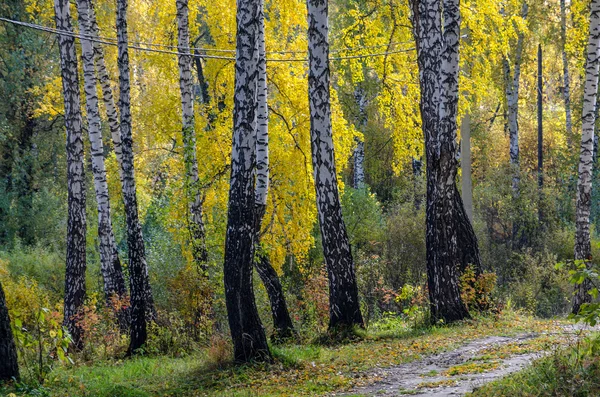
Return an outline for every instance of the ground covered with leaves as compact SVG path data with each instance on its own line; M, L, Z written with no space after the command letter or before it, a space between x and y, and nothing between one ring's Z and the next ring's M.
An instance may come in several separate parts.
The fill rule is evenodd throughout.
M525 333L559 334L566 323L556 320L540 320L512 313L506 313L500 316L480 318L453 326L413 327L398 321L381 322L362 332L353 340L335 343L325 343L326 339L320 338L319 343L311 342L295 345L272 346L276 362L272 364L260 364L236 366L227 360L231 357L227 340L214 340L210 347L185 357L149 356L123 360L110 360L92 365L64 366L53 371L44 385L35 387L23 385L4 390L5 394L12 393L16 396L92 396L96 397L161 396L280 396L321 395L346 392L379 381L381 377L375 369L389 367L454 349L470 341L490 336L512 336ZM518 353L522 347L505 345L501 349L486 352L485 363L493 363L504 354ZM469 372L468 366L458 366L449 370L458 373ZM537 348L541 349L545 346L540 343Z

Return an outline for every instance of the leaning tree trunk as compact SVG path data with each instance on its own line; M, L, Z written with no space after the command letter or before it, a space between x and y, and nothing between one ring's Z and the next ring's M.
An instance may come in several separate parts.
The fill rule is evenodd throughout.
M145 344L147 337L147 319L152 311L151 291L148 281L148 271L146 261L144 244L138 210L135 179L130 102L130 84L127 27L127 0L117 0L117 17L116 21L118 44L118 60L120 95L119 99L120 113L120 123L122 143L122 191L126 216L128 251L129 249L130 298L131 302L130 317L130 342L128 354L133 354Z
M265 334L255 303L252 281L252 268L254 257L254 204L255 200L254 187L254 173L256 138L255 131L256 117L255 106L257 87L258 59L258 16L261 0L237 0L237 34L233 125L230 184L224 267L224 285L229 324L234 348L235 361L246 362L254 360L271 361L271 356Z
M94 40L94 60L98 78L101 88L103 102L106 110L106 114L113 144L113 148L118 164L118 171L122 183L123 178L122 173L122 151L121 132L119 122L119 118L116 107L114 102L114 98L107 69L105 64L103 47L100 42ZM99 28L97 24L93 0L89 0L89 12L88 14L92 37L96 40L99 40Z
M582 118L582 130L577 189L576 216L575 259L583 261L588 265L591 258L590 219L592 180L594 131L595 119L595 109L597 100L599 65L600 29L600 0L591 0L591 6L590 27L587 53ZM579 312L581 305L592 300L588 292L591 286L587 279L578 287L573 302L573 313Z
M81 39L84 80L84 90L86 98L86 107L90 144L92 167L98 214L98 230L101 270L103 277L105 298L108 303L113 296L121 298L126 294L125 284L112 225L108 186L104 158L104 152L97 93L94 60L94 51L92 41L85 39ZM89 17L89 0L77 0L77 8L81 35L91 36L91 29Z
M16 347L14 341L11 327L9 314L3 289L0 283L0 381L6 381L19 378L19 372Z
M308 16L309 93L311 142L314 181L316 192L318 216L329 281L329 310L330 314L329 329L356 325L363 326L363 319L360 310L354 265L346 229L342 216L336 172L332 134L330 99L330 83L328 31L328 0L307 0Z
M199 183L198 166L196 151L196 141L194 119L192 68L192 57L190 52L188 20L188 0L177 0L178 42L178 50L180 54L178 58L183 127L182 131L184 148L184 161L186 173L185 192L189 210L188 227L191 235L193 256L196 265L206 273L208 256L205 239L205 229L203 219L203 205Z
M442 35L442 20L440 0L413 0L414 27L416 40L421 92L421 114L424 133L427 165L426 249L428 281L431 316L434 322L441 320L447 323L471 317L461 299L458 281L458 269L461 262L458 244L458 219L463 218L468 221L466 214L460 218L458 211L464 211L456 183L457 164L456 155L456 124L458 97L458 52L460 25L460 14L457 0L444 0L444 31Z
M561 14L561 38L562 50L563 76L563 84L564 82L563 95L565 108L566 124L566 135L568 147L570 150L573 144L571 107L570 84L570 79L568 59L566 49L566 43L567 39L566 32L566 7L565 0L560 0Z
M256 119L256 166L254 215L255 219L255 256L254 265L265 287L270 301L274 331L271 340L280 341L294 336L295 332L285 299L282 287L277 273L271 264L268 254L262 250L260 245L261 227L267 204L267 199L269 184L269 162L267 84L265 40L264 1L261 1L259 13L258 46L258 61Z
M64 312L64 324L72 336L74 345L77 349L82 348L82 342L83 330L77 322L77 316L84 302L86 294L85 274L86 268L86 222L85 199L84 152L82 133L82 118L80 108L80 95L76 53L74 39L71 35L58 35L65 114L65 122L67 133L66 147L67 155L68 212L66 262ZM72 32L69 4L69 0L54 0L56 26L58 30Z

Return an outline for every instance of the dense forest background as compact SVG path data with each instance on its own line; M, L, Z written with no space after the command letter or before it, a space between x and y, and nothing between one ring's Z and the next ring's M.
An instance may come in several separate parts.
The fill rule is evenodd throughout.
M472 223L478 240L484 275L472 286L473 270L462 272L463 299L470 308L516 308L545 318L570 312L573 290L566 270L554 264L574 260L576 195L586 46L588 38L589 0L540 0L524 5L522 0L461 1L459 136L470 134L472 201ZM192 68L196 146L207 258L204 266L198 266L190 216L177 55L176 1L131 0L128 13L131 79L131 107L138 206L157 321L150 324L147 352L181 354L215 342L228 332L223 270L231 157L236 26L235 1L189 0L190 45L196 48ZM418 322L427 316L425 221L425 155L419 103L419 76L409 3L395 0L333 0L329 3L332 125L342 209L354 257L361 308L366 325L387 318ZM12 320L20 325L16 337L23 359L33 361L41 349L45 365L28 365L42 379L57 359L56 347L66 342L61 331L65 276L67 221L67 180L65 123L57 35L0 20L0 253L0 277ZM327 284L312 174L307 74L306 6L303 1L283 0L265 2L270 167L270 190L260 236L262 249L279 275L297 338L308 340L326 329L329 319ZM84 135L87 207L87 292L82 360L116 355L127 349L126 333L105 306L90 144ZM101 123L115 241L127 280L127 228L118 161L111 142L109 123ZM111 88L118 92L114 1L94 1ZM54 26L53 2L5 0L0 6L0 17L50 27ZM274 332L267 292L255 273L254 286L258 311L269 336ZM538 92L542 95L542 185L538 167ZM599 194L595 169L591 219L594 226L600 217ZM599 257L600 239L592 225L592 259ZM515 135L511 114L516 122L518 141L517 162L511 152L511 136ZM538 88L538 48L543 58L541 92ZM76 10L72 7L73 30L79 31ZM516 195L514 176L520 176Z

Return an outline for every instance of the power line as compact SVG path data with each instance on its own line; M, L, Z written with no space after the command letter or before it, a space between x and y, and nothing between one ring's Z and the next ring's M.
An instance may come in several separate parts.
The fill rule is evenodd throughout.
M0 17L0 21L54 34L58 34L75 38L81 40L87 40L113 46L118 46L117 40L114 38L77 34L73 32L53 28L31 23L13 20ZM138 42L134 42L127 47L135 50L174 55L183 55L208 59L229 60L235 60L235 57L205 54L185 53L170 50L158 49L161 48L177 48L179 47L169 45ZM332 57L328 58L334 61L383 56L413 51L416 48L408 48L377 53ZM410 42L394 42L392 43L369 46L332 50L331 53L348 52L353 52L365 49L379 48L385 46L394 46L400 44L406 44ZM308 62L308 58L266 58L270 62ZM235 53L235 50L223 49L195 48L189 50L220 52ZM272 51L268 54L307 54L303 51ZM149 47L160 47L159 48L148 48Z

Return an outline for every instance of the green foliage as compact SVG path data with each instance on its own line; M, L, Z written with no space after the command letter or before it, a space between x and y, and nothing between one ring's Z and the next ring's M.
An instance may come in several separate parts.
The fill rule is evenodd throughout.
M355 189L346 187L342 199L342 203L343 215L350 241L354 249L366 251L377 249L374 247L382 240L384 231L384 221L381 206L374 194L370 192L368 188L362 189Z

